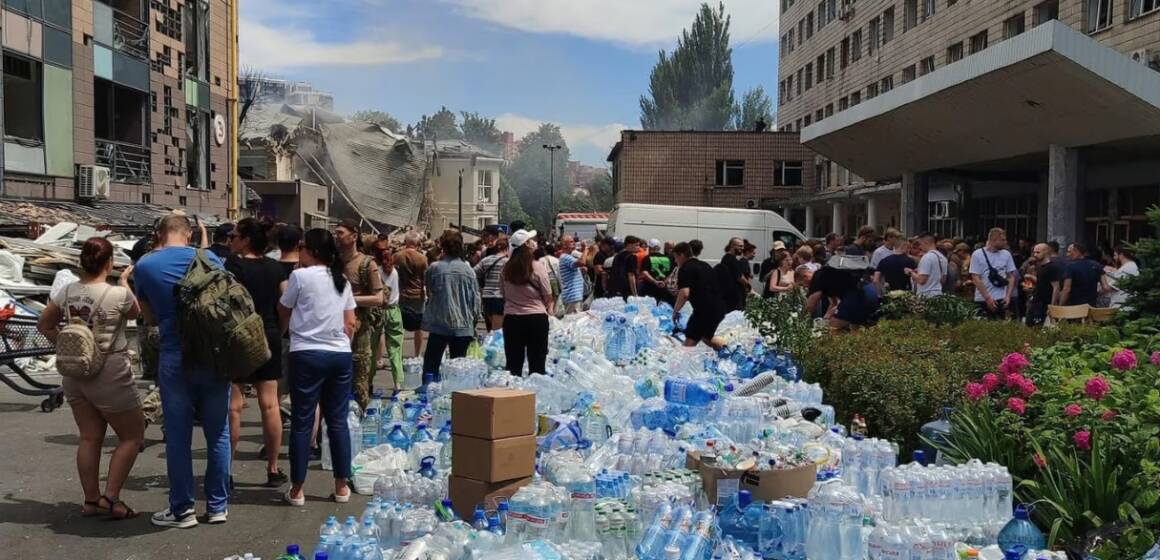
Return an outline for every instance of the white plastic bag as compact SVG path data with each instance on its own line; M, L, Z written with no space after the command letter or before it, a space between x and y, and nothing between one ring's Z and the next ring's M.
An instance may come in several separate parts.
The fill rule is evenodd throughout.
M383 444L373 448L361 451L352 460L353 477L352 481L356 494L369 495L373 494L375 481L380 477L396 470L406 469L408 465L408 457L406 452L395 448L387 444Z
M69 269L60 269L55 275L50 291L50 299L56 300L58 296L65 287L80 280L78 276Z

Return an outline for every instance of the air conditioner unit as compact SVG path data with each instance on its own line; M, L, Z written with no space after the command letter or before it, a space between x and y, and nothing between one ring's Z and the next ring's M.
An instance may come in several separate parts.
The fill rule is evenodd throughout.
M110 191L111 173L109 168L101 166L89 165L80 165L78 171L76 193L78 200L100 200L108 198Z
M746 209L759 209L759 200L755 199L747 199L745 202Z
M1133 61L1155 68L1160 68L1160 50L1144 48L1146 49L1138 49L1131 52L1130 57Z

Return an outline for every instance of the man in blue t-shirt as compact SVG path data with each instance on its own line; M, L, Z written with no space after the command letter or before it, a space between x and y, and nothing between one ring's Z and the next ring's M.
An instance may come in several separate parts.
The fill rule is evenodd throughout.
M566 313L574 313L579 311L584 299L584 281L585 267L581 258L572 253L576 250L574 238L566 234L561 240L561 251L559 257L559 264L561 288L561 297L566 309Z
M1070 259L1064 266L1064 280L1060 295L1061 305L1095 305L1100 292L1109 290L1107 279L1102 265L1094 259L1089 258L1081 244L1073 243L1067 248L1067 255Z
M193 421L195 410L202 425L207 444L208 456L205 478L205 491L207 499L207 521L212 524L226 522L229 494L228 483L231 457L228 415L231 387L229 380L203 367L183 364L181 335L177 323L177 303L174 293L174 285L183 278L196 253L189 245L193 230L185 216L172 215L163 219L158 226L159 248L141 259L133 271L136 293L143 311L152 323L160 325L160 350L158 376L166 434L166 464L170 487L169 508L153 515L152 524L164 527L190 528L198 524L194 507L195 495L191 450ZM221 267L221 261L210 252L209 259Z

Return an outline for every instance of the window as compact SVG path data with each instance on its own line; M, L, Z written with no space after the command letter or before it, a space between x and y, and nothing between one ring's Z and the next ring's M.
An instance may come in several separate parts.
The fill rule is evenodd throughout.
M826 61L825 52L817 57L816 65L817 71L817 82L820 84L824 79L824 72Z
M837 0L827 0L827 16L828 20L832 21L837 18Z
M791 28L788 33L788 52L792 53L795 48L795 43L794 39L795 35L795 30Z
M912 64L902 69L901 78L901 82L904 84L914 80L916 76L916 66ZM888 89L884 88L885 91L889 91Z
M814 16L813 12L809 12L806 17L806 39L811 39L813 34L814 28Z
M145 146L148 129L147 113L149 101L149 94L115 84L110 81L95 77L93 84L94 94L94 135L98 139L141 146Z
M804 18L801 20L799 20L797 28L797 37L798 35L797 45L801 45L805 36L805 22Z
M885 44L891 41L894 37L894 28L895 24L894 19L895 12L893 7L884 11L882 18L882 26L883 28L881 33L882 37L881 43Z
M488 203L493 202L492 197L493 187L492 172L485 170L477 170L477 202Z
M798 70L797 75L796 94L800 96L803 90L804 76L804 68Z
M827 118L831 117L834 113L834 103L830 103L825 106L824 115Z
M1110 27L1112 20L1112 0L1086 0L1086 13L1085 30L1090 33Z
M183 27L185 47L185 72L187 77L209 81L209 54L208 50L209 38L209 4L203 0L187 0L183 15L184 19Z
M1025 31L1025 25L1024 14L1021 12L1005 20L1003 26L1003 38L1006 40L1021 34Z
M936 10L936 6L937 0L923 0L921 17L922 21L924 21L929 18L935 15Z
M212 128L211 115L207 112L203 112L192 106L187 106L186 113L186 131L187 137L185 154L186 168L186 181L189 189L209 190L211 186L210 175L210 160L209 156L210 136Z
M815 122L819 122L823 120L824 118L824 114L823 109L820 108L815 111L814 118Z
M813 74L812 63L808 63L805 68L805 83L804 87L807 91L812 88L813 82Z
M904 10L903 33L904 33L917 26L918 20L918 0L904 0Z
M887 76L881 79L881 92L886 93L892 90L894 86L893 76Z
M13 137L25 140L44 141L43 122L43 71L42 64L33 60L8 54L3 54L4 136Z
M844 70L849 65L850 59L850 38L846 37L841 41L840 62L840 69Z
M185 196L179 196L178 199L178 205L183 207L188 205L187 197Z
M804 116L803 125L809 127L812 123L812 116L808 114Z
M1033 20L1035 27L1048 21L1058 19L1059 15L1059 4L1058 0L1048 0L1035 6L1033 10ZM1153 4L1160 5L1160 3L1153 2Z
M947 64L950 64L963 58L963 44L960 40L960 42L953 44L948 47L946 52Z
M850 105L853 106L860 104L862 97L860 91L855 91L850 96Z
M803 161L775 161L775 169L774 186L803 186Z
M840 112L845 110L849 108L849 96L844 96L839 99L838 106L838 111Z
M737 187L743 186L744 182L744 178L745 164L744 160L716 160L716 186Z
M781 0L780 9L781 13L785 13L786 12L788 8L788 4L787 0Z
M872 99L879 94L879 85L877 82L871 84L867 86L866 99Z
M819 31L826 25L827 21L827 17L825 9L825 0L819 3L817 8L818 20L818 29Z
M863 37L861 28L853 32L850 38L851 56L851 62L858 61L862 55L862 41Z
M316 211L320 213L326 213L326 199L320 198L316 200Z
M1131 0L1129 11L1129 18L1135 18L1147 13L1160 9L1160 0ZM1056 10L1058 13L1058 6L1056 6Z
M921 60L920 63L919 74L920 76L928 74L935 70L935 58L933 54Z
M969 54L975 54L987 48L988 42L987 31L985 30L970 37Z
M827 79L833 79L835 74L835 69L836 47L830 47L826 53L826 75Z
M867 46L867 53L872 56L880 43L881 22L880 18L875 17L868 23L868 34L869 40Z
M796 120L795 126L795 130L799 131L800 132L802 128L803 124L803 120L800 118Z
M141 193L140 200L142 204L151 204L151 194L149 193Z

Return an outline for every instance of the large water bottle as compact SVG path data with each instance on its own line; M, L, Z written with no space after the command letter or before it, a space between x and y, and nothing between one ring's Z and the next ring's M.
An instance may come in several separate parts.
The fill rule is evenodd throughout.
M683 544L679 560L701 560L706 557L712 548L712 539L711 534L713 523L713 514L708 511L701 511L695 515L691 532Z
M715 387L711 382L689 379L669 378L665 380L664 395L665 400L672 403L703 407L714 403L719 397Z
M378 438L379 426L377 416L377 410L373 408L368 408L365 415L362 420L360 429L361 437L361 449L371 449L378 445Z
M584 438L592 442L594 447L601 445L611 436L612 429L607 418L603 413L600 404L593 404L581 419L580 426Z
M572 508L568 527L571 539L577 541L591 542L597 540L594 509L596 494L596 486L593 477L585 470L580 470L572 481L569 489L571 494Z
M640 541L636 546L635 551L637 556L641 558L651 558L655 556L656 548L668 530L673 518L673 511L669 502L666 501L661 503L652 521L649 526L645 531Z
M374 519L368 518L363 520L362 526L360 527L358 535L359 539L365 541L372 538L379 539L381 535L379 528L376 524Z
M413 446L420 443L433 441L433 438L427 428L426 424L421 423L417 425L416 429L411 438L411 445Z
M405 451L410 450L411 440L403 430L402 425L403 424L395 423L387 437L387 443L393 447Z
M351 458L355 457L362 449L361 445L362 441L362 425L361 410L355 399L353 394L349 396L348 409L347 425L350 442L351 450L350 454Z
M1029 518L1029 512L1025 505L1021 504L1015 507L1013 518L1003 527L998 536L998 543L1001 550L1007 550L1013 548L1017 545L1021 545L1030 550L1042 550L1045 545L1045 538L1043 534Z

